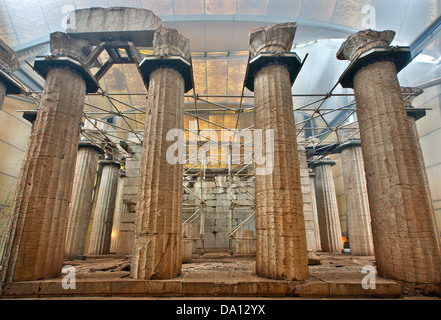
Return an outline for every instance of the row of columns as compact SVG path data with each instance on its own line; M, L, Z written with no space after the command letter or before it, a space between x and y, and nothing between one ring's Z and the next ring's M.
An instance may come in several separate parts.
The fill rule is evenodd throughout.
M415 136L410 133L411 125L404 110L403 99L397 77L397 57L390 43L393 37L390 32L381 33L368 30L349 37L338 52L338 58L351 60L349 80L355 91L362 149L356 144L342 150L344 166L357 174L345 178L353 188L347 190L349 196L366 194L361 172L364 166L376 261L379 275L409 282L436 284L441 283L441 251L421 155ZM90 52L90 44L61 33L51 34L51 52L70 57L73 61L61 64L56 58L47 66L45 86L21 172L13 206L11 225L3 262L2 281L31 280L59 275L61 271L70 195L72 190L84 98L90 87L90 74L73 63L86 59L84 52ZM306 280L309 276L299 165L291 87L300 68L300 60L290 53L296 28L295 24L288 23L253 30L250 35L251 71L248 75L255 97L255 129L274 129L274 167L265 174L256 176L256 271L259 276L278 279ZM132 257L132 277L140 279L162 279L175 277L180 274L182 254L182 165L169 163L166 150L174 143L165 139L170 129L183 129L184 93L190 88L187 69L191 67L189 41L175 30L161 28L154 34L154 58L139 67L149 88L148 108L141 163L134 250ZM337 200L332 195L330 168L332 163L315 164L319 206L321 249L332 251L341 249L341 233L335 209ZM104 203L96 217L97 225L108 225L112 215ZM367 228L369 220L364 212L351 229ZM115 197L116 189L107 182L102 191L109 198ZM369 239L359 240L361 252L372 250ZM116 166L109 166L104 176L117 177ZM97 226L95 234L106 240L111 236ZM102 252L97 238L92 240L94 253ZM385 49L378 54L378 47Z

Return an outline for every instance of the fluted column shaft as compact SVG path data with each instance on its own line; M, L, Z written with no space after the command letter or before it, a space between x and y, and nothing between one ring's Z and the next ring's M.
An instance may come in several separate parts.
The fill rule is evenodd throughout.
M48 73L36 119L18 180L18 184L12 209L12 221L3 264L5 272L3 279L11 281L33 280L43 278L49 278L60 274L63 260L66 225L79 138L84 100L86 91L86 83L80 75L70 69L53 68Z
M361 56L364 62L359 68L353 69L352 84L355 95L367 184L377 270L379 275L411 283L428 284L431 288L435 284L436 290L441 293L441 247L433 208L425 181L424 166L421 165L421 155L408 119L402 93L397 76L398 69L395 60L400 51L390 45L395 35L394 31L383 31L363 30L349 37L342 45L337 55L337 59L357 61ZM366 49L382 47L384 57L374 58Z
M328 252L341 252L343 248L342 235L337 202L334 183L332 172L332 164L328 161L323 161L322 163L318 162L315 166L315 172L317 189L316 191L318 207L319 221L321 244L322 250Z
M363 152L371 212L372 224L378 273L383 276L410 282L441 282L441 268L440 245L434 220L434 211L424 183L425 174L421 167L419 159L419 150L415 143L403 104L401 90L396 76L397 72L394 62L388 61L372 63L358 71L354 77L354 86L361 137L363 144Z
M65 258L73 258L84 254L86 242L86 236L92 209L92 200L100 151L98 148L90 144L89 145L80 143L76 162L71 204L70 203L67 231L66 235L65 254Z
M342 167L347 210L349 239L351 254L360 255L374 255L374 249L373 244L371 222L367 189L361 146L353 144L346 147L341 150Z
M88 254L95 255L99 255L108 254L110 250L111 236L118 184L118 177L120 165L119 163L109 160L103 160L99 162L102 167L100 182L96 203L93 215L93 221L88 250Z
M314 216L313 206L311 194L311 189L314 185L311 186L310 181L309 172L305 147L305 142L298 142L304 140L304 131L297 135L298 143L298 150L299 158L300 174L302 194L303 204L303 212L305 220L305 227L307 243L307 249L310 251L316 251L318 247L321 247L318 243L319 239L316 235L318 230L316 230L316 220ZM315 190L314 193L315 196Z
M322 250L321 245L320 235L320 231L318 217L317 201L316 194L314 174L310 173L309 177L310 185L310 193L312 209L313 218L314 226L314 233L316 241L316 249L314 249L318 251Z
M127 210L127 206L123 201L125 181L125 174L120 174L118 180L118 186L116 196L116 201L115 206L113 223L111 235L111 241L110 252L117 252L119 233L120 235L120 226L121 214Z
M308 278L308 267L307 248L300 176L299 159L291 93L290 73L285 66L276 64L263 67L254 77L255 98L255 129L274 129L274 170L268 175L256 175L255 182L256 192L256 274L269 278L297 280Z
M147 116L141 162L137 209L137 217L135 235L135 249L132 266L134 277L142 279L159 278L159 279L177 277L180 273L181 268L182 222L182 202L183 168L181 164L169 164L166 157L166 152L173 142L166 140L167 132L172 129L183 129L184 108L184 80L179 72L171 68L160 68L151 73L149 85L149 112Z

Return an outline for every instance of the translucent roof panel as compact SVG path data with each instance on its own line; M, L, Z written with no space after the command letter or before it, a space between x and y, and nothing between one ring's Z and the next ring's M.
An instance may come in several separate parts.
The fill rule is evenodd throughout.
M63 31L66 18L71 10L92 7L140 7L151 10L164 21L165 26L175 28L190 39L195 85L195 93L211 102L236 107L241 103L248 106L253 104L252 93L245 89L244 93L247 98L241 99L248 57L249 33L251 29L276 23L297 22L298 26L292 51L297 53L302 60L308 57L293 87L293 102L297 113L315 118L310 125L326 128L338 124L352 114L350 106L346 111L345 106L353 104L352 91L336 86L339 77L348 65L348 61L338 61L335 55L342 42L350 35L366 27L378 30L390 29L396 31L396 36L393 44L409 46L441 13L440 0L144 0L3 0L0 4L0 37L20 54L23 73L27 73L29 89L41 88L43 81L33 74L31 66L35 55L48 54L47 44L50 32ZM99 83L105 91L125 94L117 97L120 109L129 112L128 104L138 108L145 108L146 91L136 68L128 65L115 65ZM412 80L407 83L418 83L414 76L420 77L421 82L437 75L423 63L416 61L409 66L408 75L412 74ZM417 59L437 59L440 55L439 43L434 42ZM142 127L143 113L132 116L138 121L130 122L135 127ZM99 104L99 97L90 97L89 104ZM324 101L323 97L333 89L333 97ZM105 100L103 109L112 108L111 102ZM186 103L192 105L195 101L187 96ZM145 54L152 54L148 49L140 51ZM317 114L318 106L323 111ZM327 112L334 109L338 112ZM411 78L403 76L406 80Z
M362 28L366 14L362 7L369 5L375 9L375 29L391 29L397 31L397 42L405 44L411 41L439 15L438 0L432 0L242 0L95 0L3 0L0 4L0 36L16 49L26 47L42 39L47 39L50 32L63 31L63 23L69 10L90 7L109 7L116 6L145 8L151 10L165 22L173 25L190 23L194 31L186 33L190 39L204 31L204 39L207 43L206 50L215 51L210 45L217 45L213 38L234 43L234 38L242 33L243 28L246 36L252 25L263 25L296 20L300 26L298 40L303 42L302 27L320 29L315 33L315 37L328 38L333 32L348 33ZM224 24L210 24L215 21L220 22L229 22L228 26ZM247 46L247 37L242 45L245 50ZM222 50L229 50L228 46L224 45ZM218 36L225 33L229 36Z

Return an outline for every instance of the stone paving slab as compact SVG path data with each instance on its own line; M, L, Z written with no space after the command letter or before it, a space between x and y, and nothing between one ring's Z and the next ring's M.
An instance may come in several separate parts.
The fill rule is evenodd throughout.
M261 297L276 298L285 297L318 298L396 298L402 297L402 288L399 282L378 277L376 283L376 289L364 290L361 285L361 280L365 275L361 273L362 264L369 263L369 257L361 259L365 263L360 263L359 257L344 255L318 253L323 264L310 266L310 278L305 281L286 281L261 278L255 274L255 265L254 256L250 255L207 254L201 257L194 255L192 261L183 265L182 272L179 277L168 280L137 280L130 278L129 271L125 271L125 266L129 263L127 259L117 259L110 256L101 258L89 257L85 260L68 261L64 264L76 266L76 289L63 289L62 284L63 277L47 280L15 282L2 284L0 298L18 298L22 297L37 298L72 297L232 297Z

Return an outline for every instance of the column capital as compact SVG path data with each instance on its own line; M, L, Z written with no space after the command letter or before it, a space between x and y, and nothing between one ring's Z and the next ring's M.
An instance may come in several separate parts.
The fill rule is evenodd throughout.
M359 139L351 139L341 144L337 147L337 152L341 153L344 149L354 147L361 147L361 140Z
M89 148L96 149L100 154L104 154L104 150L98 146L88 141L80 141L78 147L78 149L83 148Z
M51 55L42 57L42 56L36 57L34 64L35 70L45 79L50 69L55 68L67 68L81 75L86 83L86 93L93 93L97 92L99 85L90 71L85 65L88 56L92 51L92 46L88 40L82 39L76 39L63 32L55 32L50 34L50 45Z
M259 70L269 65L274 64L282 65L289 69L291 85L293 85L296 78L302 67L302 62L295 52L290 52L297 27L296 23L283 23L255 29L250 32L250 60L247 66L245 85L250 91L254 92L254 77Z
M13 72L18 70L20 67L18 55L2 40L0 38L0 80L5 84L6 88L6 94L18 94L22 92L21 87L11 76Z
M328 158L324 158L324 159L312 162L309 165L309 167L313 169L319 166L325 165L334 166L337 162Z
M146 58L140 63L139 68L146 86L148 89L151 72L159 68L171 68L176 70L181 74L184 79L185 87L185 93L194 88L194 84L192 70L190 41L175 29L167 28L161 28L155 31L153 42L154 46L154 55Z
M161 28L155 31L153 40L154 54L156 56L180 56L189 62L191 60L191 56L190 41L177 30L172 28Z
M97 163L100 165L114 165L119 167L121 166L119 162L112 160L101 160Z
M390 30L382 31L376 31L368 29L369 30L363 30L356 33L347 38L347 39L341 46L337 53L337 59L342 60L349 60L352 62L358 59L359 56L365 52L373 48L378 48L389 47L395 36L395 32Z
M250 35L250 54L252 59L259 54L264 52L267 53L272 52L272 53L276 52L281 53L290 52L297 27L296 23L282 23L259 28L251 30Z
M389 30L383 31L363 30L349 37L341 46L337 53L337 59L342 60L349 60L351 63L340 78L339 81L343 88L353 88L353 78L357 71L368 65L378 61L392 61L395 65L398 73L411 62L411 52L410 48L406 47L390 46L396 32Z

